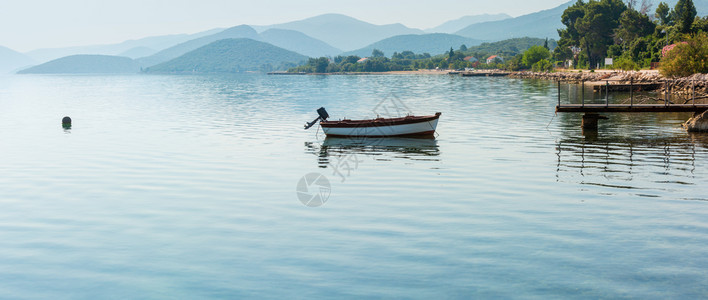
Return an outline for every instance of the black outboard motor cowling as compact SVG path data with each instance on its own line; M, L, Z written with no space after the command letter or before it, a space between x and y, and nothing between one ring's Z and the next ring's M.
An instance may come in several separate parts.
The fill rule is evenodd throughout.
M319 115L321 120L326 121L326 120L329 116L327 112L324 107L320 107L317 111L318 115Z
M315 125L319 120L326 121L326 120L329 116L327 112L324 107L320 107L317 111L318 115L319 115L316 119L311 122L305 124L304 128L306 130Z

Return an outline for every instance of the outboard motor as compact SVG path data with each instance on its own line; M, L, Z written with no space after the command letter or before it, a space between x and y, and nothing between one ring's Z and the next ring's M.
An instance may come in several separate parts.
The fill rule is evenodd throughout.
M316 119L311 122L307 123L304 127L305 131L306 130L315 125L318 121L323 120L321 121L326 121L326 120L329 116L327 112L324 107L320 107L317 111L318 115L319 115Z

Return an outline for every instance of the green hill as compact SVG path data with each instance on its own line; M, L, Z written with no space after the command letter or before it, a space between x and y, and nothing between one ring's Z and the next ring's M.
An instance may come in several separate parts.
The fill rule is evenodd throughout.
M506 57L514 56L518 54L521 54L532 46L540 45L538 46L544 45L545 39L525 37L523 38L516 38L490 43L484 43L480 45L468 48L467 54L472 54L481 56L488 55L499 54ZM551 51L557 46L557 42L549 38L548 45Z
M18 74L92 74L100 73L107 74L130 73L138 73L139 67L131 58L117 56L97 55L74 55L53 60L40 65L19 71Z
M450 47L457 49L462 45L470 46L479 45L481 41L457 35L438 33L433 34L407 35L399 35L382 40L360 49L348 52L341 55L355 55L363 57L371 56L373 50L376 49L383 51L385 55L390 57L395 52L411 51L418 54L427 53L434 55L440 54L449 51Z
M146 68L162 63L181 56L191 51L219 40L235 38L247 38L258 39L258 33L252 28L246 25L241 25L232 27L214 34L187 41L161 51L150 56L137 59L137 61L141 67Z
M265 43L249 39L227 39L217 41L195 50L170 61L156 65L145 70L150 73L230 73L250 71L261 71L284 70L306 60L306 56Z

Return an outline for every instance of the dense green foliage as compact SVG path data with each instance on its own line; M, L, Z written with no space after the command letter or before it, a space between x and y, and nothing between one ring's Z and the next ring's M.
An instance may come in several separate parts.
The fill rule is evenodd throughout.
M648 6L636 7L636 1L630 1L626 4L619 0L579 0L563 12L561 20L565 27L559 30L559 45L553 52L553 59L557 62L572 61L572 66L580 68L593 68L602 65L606 57L614 58L614 68L633 70L650 67L651 63L658 62L662 59L662 49L667 45L686 40L690 34L708 31L708 18L696 17L696 8L691 0L679 0L673 9L663 2L659 3L652 17L648 16Z
M107 74L130 73L137 73L140 69L134 60L126 57L99 55L74 55L61 58L20 71L18 74L76 74L103 73Z
M670 77L682 77L689 76L696 73L708 73L708 34L701 32L691 37L684 43L679 43L672 51L668 52L662 61L661 73L665 76Z
M306 56L265 43L249 39L227 39L214 42L170 61L148 68L145 72L170 73L230 73L252 71L266 72L276 70L284 70L307 60Z
M456 51L453 47L439 55L433 56L427 53L417 54L411 51L394 52L389 60L382 51L374 48L366 60L358 61L363 57L355 55L342 55L329 59L325 57L312 58L304 65L288 70L292 72L321 73L406 71L424 69L464 69L469 68L492 69L496 68L517 70L522 69L530 69L541 59L548 59L548 56L543 56L539 59L535 59L531 64L524 64L521 60L523 52L530 48L535 47L543 49L547 53L551 53L543 45L554 47L557 43L553 40L547 40L527 37L507 40L494 43L486 43L472 47L462 44ZM546 60L546 62L536 67L546 70L552 69L552 63ZM497 55L502 58L487 64L485 59L493 55ZM510 58L509 62L502 61L505 57Z
M522 63L527 66L532 66L542 60L548 60L550 57L550 51L546 48L542 46L533 46L527 50L522 56Z

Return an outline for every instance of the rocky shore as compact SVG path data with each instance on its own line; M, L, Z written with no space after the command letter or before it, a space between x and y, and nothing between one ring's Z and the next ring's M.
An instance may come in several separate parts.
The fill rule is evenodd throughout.
M577 83L585 82L588 83L596 83L608 81L611 84L628 84L632 82L639 84L648 83L652 83L661 84L661 89L665 89L664 85L667 81L672 93L687 96L693 94L694 89L697 97L704 97L708 92L708 74L696 74L690 77L678 78L665 78L655 71L622 72L620 71L603 71L594 72L555 72L551 73L541 72L516 72L508 76L514 78L529 78Z

